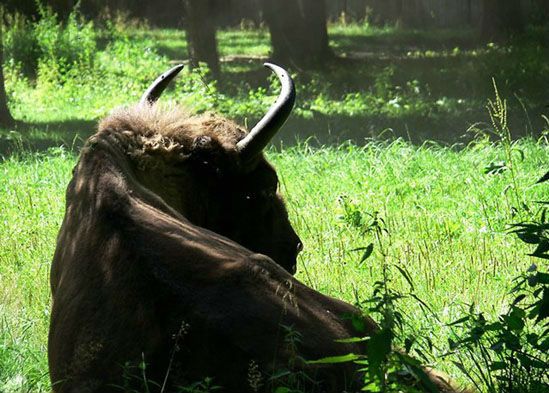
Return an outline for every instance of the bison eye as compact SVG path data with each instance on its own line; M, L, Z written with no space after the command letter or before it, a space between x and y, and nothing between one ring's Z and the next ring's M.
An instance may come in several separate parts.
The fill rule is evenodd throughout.
M263 190L255 192L251 192L244 194L243 193L243 198L247 201L258 201L260 200L265 201L270 200L276 197L276 191L270 190Z

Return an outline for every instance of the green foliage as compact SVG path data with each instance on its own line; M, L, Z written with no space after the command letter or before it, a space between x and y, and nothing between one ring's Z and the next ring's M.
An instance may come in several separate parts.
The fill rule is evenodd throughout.
M362 342L366 345L366 355L351 354L334 357L329 357L310 362L314 364L329 364L347 362L353 362L360 366L364 376L363 391L374 392L407 392L426 391L434 392L438 391L426 373L420 361L409 355L413 347L424 360L429 361L418 346L432 345L429 339L423 340L416 336L405 337L404 325L408 323L398 304L404 299L411 299L429 311L428 306L415 294L413 281L405 267L390 263L391 251L385 222L378 213L368 214L371 220L367 223L357 209L342 198L344 209L353 213L342 216L343 220L359 231L364 235L369 234L374 237L375 242L352 251L364 251L360 264L370 257L374 250L374 243L382 259L382 275L380 280L373 282L373 294L365 301L357 300L357 305L368 315L377 320L380 330L373 332L365 332L360 319L352 320L358 332L369 336L356 338L345 341ZM407 293L392 288L392 274L394 270L398 271L409 285L410 289ZM398 342L403 342L405 351L395 349Z
M3 39L4 61L18 66L25 75L35 75L41 52L33 25L31 22L18 13L14 15L7 15L8 28L3 30Z
M480 390L489 392L528 393L546 392L549 387L549 379L547 373L549 366L549 332L547 320L549 316L549 274L539 271L536 265L532 265L527 272L515 279L515 285L511 292L514 298L508 310L494 320L488 320L482 312L476 312L474 306L470 306L466 315L450 325L460 329L453 338L449 338L450 350L457 355L454 362L458 367Z
M494 45L471 48L472 32L450 31L423 32L351 25L347 26L331 25L330 30L336 52L344 57L349 50L364 48L376 53L376 57L339 63L322 71L300 70L294 74L298 88L298 100L294 118L303 118L322 121L327 115L336 120L354 119L353 129L369 128L377 133L386 128L392 128L401 135L414 131L408 120L418 118L437 122L447 118L459 126L439 132L457 134L478 117L473 117L492 87L487 82L495 75L503 91L520 91L517 100L511 100L508 109L512 112L530 111L543 99L548 65L542 62L548 52L542 38L546 32L541 29L529 31L528 37L504 47ZM47 8L42 8L42 18L33 24L19 16L8 15L4 37L7 84L13 113L18 119L43 122L68 118L96 119L117 105L131 103L157 74L169 67L171 61L183 59L186 53L185 33L174 29L152 29L123 15L110 16L94 24L83 20L76 9L64 24ZM279 90L276 82L267 87L264 82L267 73L257 73L261 63L259 57L269 54L268 30L231 30L219 32L220 53L227 58L222 63L224 76L221 84L212 82L205 67L186 74L167 94L198 111L216 110L230 117L252 122L260 116ZM456 43L449 50L445 41ZM536 84L527 79L533 76L537 77ZM407 124L393 123L401 118ZM437 73L430 72L433 67L441 70ZM405 50L411 44L417 49ZM325 130L314 129L315 134Z
M4 44L6 52L6 60L20 68L26 76L31 76L37 73L39 81L43 82L62 83L65 78L73 78L79 73L93 67L96 51L96 31L92 22L85 22L77 11L73 11L65 23L60 22L50 8L40 6L40 19L33 24L19 15L10 16Z
M374 219L368 212L379 211L383 216L388 234L382 235L388 250L391 275L390 289L405 295L415 293L441 319L448 321L462 317L460 304L474 302L487 319L499 316L501 300L509 290L509 283L523 267L517 263L528 250L527 246L504 234L505 225L513 219L508 207L501 199L510 180L508 172L495 176L483 174L484 164L505 154L500 145L482 142L460 151L435 145L418 147L398 141L393 143L370 142L363 147L348 145L315 149L305 145L267 153L280 174L282 192L288 203L291 219L306 247L299 260L298 278L315 289L350 302L356 301L356 295L373 293L373 283L383 281L383 258L373 233L365 231ZM0 364L0 391L7 390L4 385L37 392L48 391L46 348L50 302L48 274L56 236L64 211L64 194L77 153L56 149L41 153L12 155L0 162ZM407 296L397 301L406 322L396 336L396 346L406 349L409 337L426 337L433 341L433 349L421 342L413 343L411 353L423 360L417 351L433 352L437 367L455 372L448 358L443 361L437 348L443 348L448 336L444 326L432 318L413 297ZM540 167L547 162L548 150L546 145L523 139L515 145L525 152L525 159L518 163L517 181L525 186L541 176ZM362 218L358 227L342 219L340 195L345 195ZM526 200L543 200L545 193L538 187L523 187ZM413 291L405 277L396 266L403 268L413 279ZM364 308L375 307L375 303L366 303L362 297ZM364 245L365 250L350 252L358 245ZM367 256L366 248L373 243L375 247Z
M397 389L402 370L422 381L419 364L407 354L455 373L457 366L470 373L477 358L483 372L494 377L483 381L478 370L472 376L482 389L499 386L496 376L514 375L519 386L533 386L522 373L537 369L533 357L546 346L546 334L538 328L546 321L546 273L542 267L522 275L513 294L518 301L502 312L501 302L513 278L526 268L520 262L530 246L532 256L547 259L547 215L534 220L523 201L548 199L542 188L529 186L547 165L549 120L544 116L545 134L540 140L512 140L507 116L513 113L513 102L503 100L496 88L496 98L489 104L495 133L479 137L462 150L429 143L418 147L399 140L389 142L366 141L362 147L349 144L315 149L306 144L268 153L278 170L293 222L306 247L300 258L298 278L317 290L360 305L381 322L381 331L370 339L370 360L353 355L322 360L326 362L361 361L369 389ZM6 83L12 109L18 119L46 124L23 130L0 130L0 147L8 143L21 151L0 162L0 392L48 391L46 347L49 312L48 270L64 205L63 195L77 153L58 148L41 153L24 153L22 147L34 142L72 145L76 131L85 137L93 131L93 122L118 105L134 104L150 81L186 52L185 36L181 31L151 29L124 19L107 19L102 27L83 21L76 12L63 24L46 9L42 20L33 24L19 16L8 16L4 37ZM338 119L356 118L366 137L369 117L382 116L384 128L390 119L475 114L491 91L490 78L495 75L502 92L519 88L527 111L545 99L547 75L545 32L533 32L528 45L471 47L459 45L447 48L441 39L466 40L470 32L410 32L351 25L330 26L335 51L342 55L365 46L377 52L375 57L318 72L294 72L299 98L294 118L316 119L334 115L334 135L344 129ZM261 116L280 88L273 76L267 85L257 57L269 52L268 31L219 31L220 51L223 55L244 55L244 59L224 62L225 82L212 82L205 67L186 71L165 94L197 112L215 110L246 123ZM300 390L304 376L294 374L290 363L268 381L281 393ZM459 320L464 316L460 304L476 304L450 335L441 321ZM215 381L204 380L186 387L194 392L215 391ZM295 345L295 362L299 360L299 337L289 328L287 346ZM523 221L512 228L526 244L504 235L507 222ZM66 136L56 123L83 119ZM509 365L517 341L528 356ZM443 359L440 355L449 335L453 342L453 355ZM128 371L142 380L146 363ZM417 49L395 52L388 50L395 43ZM371 301L356 298L374 292ZM490 353L491 363L484 363L483 353ZM437 132L456 132L450 125ZM501 350L491 349L491 343L500 343ZM292 135L301 129L287 125ZM258 380L250 366L250 380Z
M483 312L476 311L474 305L470 306L465 316L449 325L461 328L454 338L449 338L450 350L457 355L456 366L480 389L488 392L527 393L546 392L549 388L549 328L549 273L539 270L537 265L532 264L527 272L514 279L514 286L509 293L514 297L506 312L500 315L494 320L487 319ZM496 97L495 101L489 101L488 109L491 117L495 132L499 136L506 154L507 164L499 166L488 173L500 173L504 168L509 169L517 203L521 203L527 209L518 191L515 165L512 154L515 149L507 122L506 102L502 100L494 83ZM536 246L530 256L545 260L549 260L549 223L546 217L547 207L543 206L538 220L530 222L526 221L511 225L511 232L516 234L520 240L527 244ZM537 183L543 183L549 179L549 172L539 179ZM548 205L549 201L541 201L541 205ZM518 149L523 159L525 153Z
M217 386L212 378L206 377L204 380L195 382L187 386L181 387L178 389L178 393L210 393L221 390L222 388L221 386Z
M300 355L301 334L292 326L285 326L281 326L284 331L284 349L289 355L287 364L279 365L278 369L269 377L268 382L269 389L274 393L303 393L306 385L315 382L306 373L297 369L297 366L306 362Z

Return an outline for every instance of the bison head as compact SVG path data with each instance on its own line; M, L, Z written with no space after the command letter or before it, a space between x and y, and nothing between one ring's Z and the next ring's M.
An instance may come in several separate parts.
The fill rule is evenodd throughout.
M277 101L253 129L248 133L236 124L213 114L197 116L190 116L175 108L157 108L156 101L168 84L183 67L177 66L163 74L147 89L139 105L133 108L118 110L100 124L100 130L110 130L126 139L122 145L131 159L139 182L159 196L169 205L192 223L222 235L255 252L267 255L291 273L295 272L297 255L303 246L290 223L284 203L278 191L279 181L274 168L267 162L262 151L290 114L295 100L295 88L289 75L280 67L270 64L265 64L277 74L282 84L282 91Z

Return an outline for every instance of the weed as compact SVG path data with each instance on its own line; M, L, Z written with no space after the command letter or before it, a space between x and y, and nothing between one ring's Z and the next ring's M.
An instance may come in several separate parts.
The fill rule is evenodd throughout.
M454 337L449 339L450 350L458 354L458 360L454 362L458 367L479 389L489 392L530 393L545 392L549 387L549 329L547 329L549 316L549 273L540 270L536 264L532 264L528 270L513 280L514 286L509 293L514 297L506 312L494 320L488 320L482 312L476 312L474 305L470 306L467 314L450 325L462 328ZM547 207L543 206L538 221L514 223L510 230L524 242L536 246L530 256L544 260L549 260L549 223L546 216ZM549 178L548 171L537 183L546 182ZM542 201L542 205L547 205L549 201Z

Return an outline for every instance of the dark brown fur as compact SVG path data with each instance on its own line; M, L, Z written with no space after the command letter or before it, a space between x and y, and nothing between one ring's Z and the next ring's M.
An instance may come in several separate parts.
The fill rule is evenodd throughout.
M341 392L357 380L353 365L314 366L303 364L300 357L311 359L364 351L358 344L341 344L334 341L356 335L347 317L360 313L352 306L314 291L292 277L299 240L288 221L283 202L276 193L276 172L261 156L252 164L239 162L234 145L246 133L233 123L215 116L191 117L175 109L165 110L141 106L116 112L101 123L98 132L86 143L67 190L66 214L59 235L51 273L53 304L49 338L49 367L54 392L119 392L125 386L143 390L143 379L161 384L167 380L165 392L175 391L178 386L210 377L227 392L253 392L254 378L262 383L261 391L268 391L272 384L268 380L270 375L285 368L306 371L318 384L303 382L310 391ZM297 356L285 338L284 325L302 334ZM366 318L368 332L376 331L376 324ZM152 382L149 391L161 391ZM137 366L141 363L147 364L144 373Z

